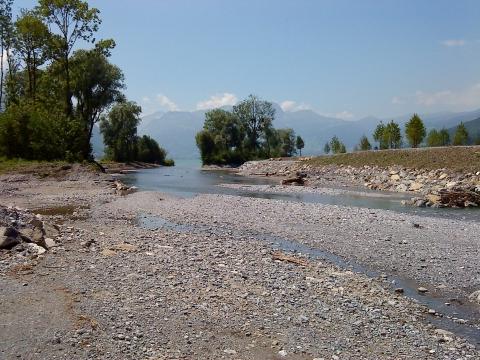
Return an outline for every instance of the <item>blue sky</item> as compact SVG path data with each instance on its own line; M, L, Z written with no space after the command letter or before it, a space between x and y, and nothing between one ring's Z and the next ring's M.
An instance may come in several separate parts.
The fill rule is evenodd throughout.
M367 115L391 116L415 112L428 113L450 110L459 111L480 108L480 0L195 0L194 0L96 0L89 4L100 9L103 22L98 38L114 38L118 43L111 60L123 69L127 82L127 96L141 105L146 113L162 110L192 110L231 104L251 93L280 104L285 110L312 109L319 113L349 119L357 119ZM31 7L36 1L16 0L16 7Z

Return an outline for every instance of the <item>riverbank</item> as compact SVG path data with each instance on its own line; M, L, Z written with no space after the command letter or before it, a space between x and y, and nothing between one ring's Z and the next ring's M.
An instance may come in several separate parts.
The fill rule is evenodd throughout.
M469 232L479 230L458 222L463 230L455 236L458 247L452 248L446 241L453 228L448 220L436 219L418 220L407 215L397 216L354 208L210 195L181 199L154 192L140 192L126 196L116 196L111 175L84 170L54 178L18 174L0 177L0 204L21 207L16 212L41 215L42 221L58 225L57 246L41 255L27 254L17 249L0 251L0 302L4 310L0 313L0 353L4 358L139 359L347 359L432 358L453 359L478 357L480 353L473 345L442 328L442 311L419 304L394 291L383 276L371 278L321 259L276 247L260 235L281 236L319 248L335 251L362 261L372 257L372 266L407 263L414 267L425 265L421 283L429 292L452 291L459 298L478 285L478 272L474 265L478 255L478 245ZM455 324L473 326L470 319L456 319Z
M377 151L298 159L275 159L247 162L238 169L239 174L247 176L261 176L274 177L284 181L299 182L310 187L333 186L365 187L372 190L386 191L412 194L412 201L406 205L441 207L480 207L480 147L469 147L465 148L416 149L389 151ZM471 159L460 172L458 163L452 162L452 167L437 168L450 158L442 158L448 152L450 157L456 154L462 159ZM382 158L386 158L385 165L376 165ZM413 167L405 167L406 163ZM432 169L431 164L437 164ZM418 163L414 160L418 156ZM438 161L434 156L439 156Z

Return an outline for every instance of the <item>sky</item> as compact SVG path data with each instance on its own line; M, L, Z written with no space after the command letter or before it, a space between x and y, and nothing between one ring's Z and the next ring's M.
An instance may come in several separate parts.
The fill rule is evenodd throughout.
M383 117L414 113L431 113L447 111L466 111L480 108L480 0L196 0L93 0L88 3L101 11L102 24L97 38L114 38L117 44L110 61L121 67L126 77L126 95L141 105L145 114L161 111L189 111L234 104L252 93L266 100L277 102L286 111L310 109L324 115L353 120L372 115ZM31 8L36 2L32 0L15 0L16 8Z

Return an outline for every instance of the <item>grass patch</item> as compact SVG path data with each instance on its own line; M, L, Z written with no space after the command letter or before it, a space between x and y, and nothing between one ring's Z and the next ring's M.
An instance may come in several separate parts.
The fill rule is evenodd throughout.
M463 146L461 147L450 147L407 149L357 152L344 154L319 156L305 161L310 165L314 166L335 165L348 165L356 167L361 167L366 165L383 167L394 166L401 166L406 168L425 169L431 170L444 168L461 172L475 172L480 171L480 146Z

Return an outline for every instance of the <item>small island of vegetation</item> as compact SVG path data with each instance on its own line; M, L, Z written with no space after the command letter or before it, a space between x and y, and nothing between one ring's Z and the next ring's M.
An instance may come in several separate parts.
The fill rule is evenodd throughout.
M206 112L203 130L196 134L196 142L201 154L202 164L207 165L239 165L247 161L277 157L291 157L304 147L304 141L300 136L296 136L293 129L274 129L273 124L275 117L275 110L272 103L251 95L246 99L234 106L232 111L217 109Z

